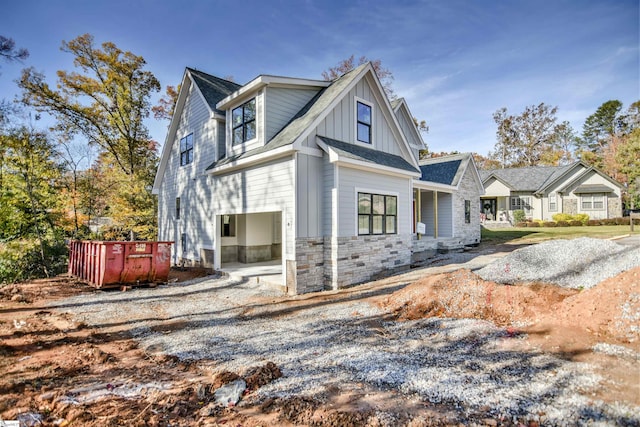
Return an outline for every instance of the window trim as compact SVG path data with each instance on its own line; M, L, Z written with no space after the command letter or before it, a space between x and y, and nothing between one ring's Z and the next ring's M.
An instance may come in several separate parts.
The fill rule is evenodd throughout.
M557 212L558 210L557 197L557 193L553 192L555 193L549 193L548 198L548 211L551 212Z
M192 132L181 138L179 142L180 162L180 166L185 166L189 164L193 163L194 149L193 132ZM183 156L186 155L187 159L185 162ZM191 142L190 148L188 145L189 139ZM183 140L184 142L184 150L183 147Z
M526 215L531 215L533 210L531 199L531 195L516 195L514 196L510 196L510 211L519 210L523 210ZM519 200L517 204L513 204L515 200ZM526 200L526 204L528 207L525 206L525 198Z
M356 235L361 236L378 236L395 235L399 234L399 224L398 220L399 214L399 195L396 193L382 193L375 190L361 189L355 188L355 203ZM383 197L384 212L382 215L373 213L373 196ZM370 213L360 213L360 195L368 195L371 203L370 209ZM360 233L360 216L368 216L368 233ZM390 197L395 199L395 214L387 214L387 201ZM381 217L381 223L382 233L374 233L374 217ZM387 222L389 218L393 218L393 232L387 232Z
M471 200L464 200L464 212L465 224L470 224L471 222Z
M605 193L586 193L580 195L580 207L581 211L603 211L606 209L605 200ZM584 204L586 202L590 203L590 207L585 207ZM596 201L602 205L600 207L596 207ZM597 196L601 200L595 201Z
M231 146L236 147L241 146L256 140L258 137L258 107L257 96L255 96L250 99L235 107L230 109ZM251 102L254 102L254 115L252 120L245 120L245 112L244 107ZM252 122L254 125L255 136L250 139L246 139L246 126ZM233 121L234 111L242 108L242 121L236 126ZM235 130L241 128L242 128L243 137L242 141L236 142L235 137Z
M355 143L367 147L374 147L374 115L375 109L373 103L358 97L354 97L354 139ZM370 108L370 123L360 122L358 115L358 104L362 104ZM358 127L361 123L369 127L369 142L362 141L358 139Z

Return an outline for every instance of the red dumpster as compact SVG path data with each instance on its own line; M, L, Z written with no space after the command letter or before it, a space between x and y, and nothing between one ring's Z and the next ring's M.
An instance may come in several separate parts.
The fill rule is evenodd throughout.
M172 242L142 241L130 241L126 242L114 241L71 241L70 245L69 264L68 273L86 281L97 288L127 284L132 284L167 281L170 268L171 250Z

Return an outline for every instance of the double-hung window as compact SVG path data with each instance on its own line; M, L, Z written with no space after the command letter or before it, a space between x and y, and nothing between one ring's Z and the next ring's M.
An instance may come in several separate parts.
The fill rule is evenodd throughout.
M361 142L371 144L372 140L372 107L362 102L358 101L357 104L357 140Z
M190 134L180 139L180 164L181 166L189 164L193 162L193 133Z
M532 209L531 204L531 196L512 196L511 199L511 210L523 210L527 215L531 214Z
M557 193L553 193L549 194L549 212L556 212L558 209L558 196L555 194Z
M232 123L233 145L240 144L253 139L256 138L256 100L254 97L253 99L232 110Z
M581 196L581 208L584 210L600 210L604 209L604 199L602 194L585 194Z
M358 235L386 234L397 234L397 196L382 195L367 193L358 193Z

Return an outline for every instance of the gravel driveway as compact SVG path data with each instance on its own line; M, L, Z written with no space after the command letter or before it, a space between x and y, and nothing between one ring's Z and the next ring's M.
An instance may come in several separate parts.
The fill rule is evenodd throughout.
M640 425L640 408L594 400L589 397L601 379L592 373L589 366L538 352L514 351L513 341L520 339L488 322L468 319L427 319L403 322L385 321L381 310L366 299L372 296L390 294L417 276L462 267L479 268L478 259L467 253L441 259L456 264L445 267L437 267L345 291L290 298L262 289L256 284L225 279L210 279L163 286L153 289L140 288L129 292L100 292L82 295L59 302L52 307L74 313L76 318L93 327L128 329L148 351L166 353L187 359L211 359L218 362L217 368L237 371L272 360L283 370L282 378L259 389L257 399L298 395L321 398L328 389L337 386L344 390L361 384L386 390L395 390L404 396L452 408L461 421L481 415L507 420L536 420L545 425Z

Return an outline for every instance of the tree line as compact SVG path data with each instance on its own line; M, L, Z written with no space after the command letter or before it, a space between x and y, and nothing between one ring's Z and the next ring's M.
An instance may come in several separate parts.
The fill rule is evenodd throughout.
M22 96L13 102L0 99L0 283L56 274L66 268L66 241L70 239L155 239L157 234L157 201L151 190L158 162L158 143L152 140L143 121L152 114L157 120L171 119L180 87L169 86L156 105L152 105L150 98L161 90L160 82L147 67L143 57L121 49L109 41L97 45L90 33L61 44L61 50L73 57L74 70L57 70L55 84L50 84L45 75L31 67L24 68L17 83ZM602 105L585 123L582 135L578 136L567 122L557 123L557 108L543 104L528 107L519 115L511 115L503 108L496 111L497 141L494 150L487 156L475 155L482 167L504 167L546 164L563 164L578 158L599 167L628 186L637 201L640 150L639 101L624 110L620 101L611 101ZM322 73L323 79L332 80L366 62L371 62L389 99L394 101L393 75L380 61L352 55ZM11 38L0 36L0 61L26 61L30 55L26 48L17 48ZM413 118L420 132L428 132L427 121ZM42 114L53 118L53 126L43 127ZM438 154L424 150L420 156L434 156Z

